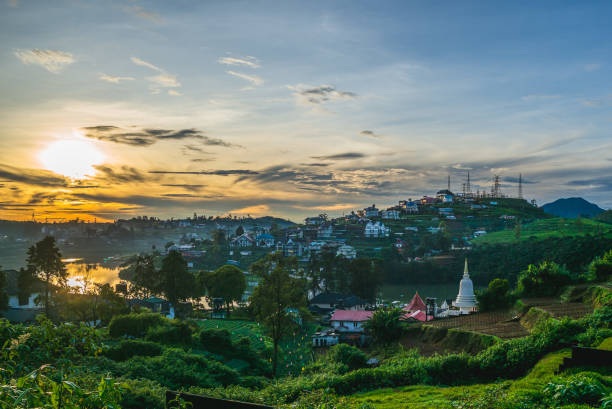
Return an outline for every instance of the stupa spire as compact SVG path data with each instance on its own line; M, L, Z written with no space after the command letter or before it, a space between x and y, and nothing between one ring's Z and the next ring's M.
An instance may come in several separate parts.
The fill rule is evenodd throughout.
M468 264L468 260L466 256L465 260L464 269L464 277L469 277Z

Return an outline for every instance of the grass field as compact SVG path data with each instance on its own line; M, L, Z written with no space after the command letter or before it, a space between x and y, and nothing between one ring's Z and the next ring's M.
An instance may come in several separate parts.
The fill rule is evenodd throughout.
M554 237L583 236L581 235L604 233L608 236L612 237L612 228L607 224L587 219L574 219L553 218L539 220L522 226L520 240L527 240L532 238L539 239ZM471 242L476 245L511 243L516 241L514 228L502 231L494 232L475 239Z
M355 404L355 408L362 403L367 403L379 409L412 408L418 409L451 408L457 406L451 406L451 402L463 398L478 399L492 393L499 393L503 391L509 393L520 390L521 392L538 391L543 388L562 362L564 357L568 357L572 354L568 348L547 355L524 377L514 381L508 381L492 384L479 384L463 386L447 387L427 386L419 385L390 389L381 389L369 392L356 394L348 398L350 402Z
M314 332L315 327L310 324L305 324L301 331L297 331L284 339L280 342L279 366L278 370L280 375L298 375L305 365L312 363L313 359L311 337ZM244 337L248 337L251 341L251 345L259 351L271 350L272 346L271 339L264 335L263 328L253 321L239 320L230 320L209 319L198 321L202 329L227 329L232 334L232 338L236 341Z

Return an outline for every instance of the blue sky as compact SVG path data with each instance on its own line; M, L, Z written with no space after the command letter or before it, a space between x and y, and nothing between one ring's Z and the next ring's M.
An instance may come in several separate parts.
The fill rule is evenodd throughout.
M611 67L611 2L526 2L406 1L391 2L121 1L9 1L0 4L0 205L8 217L30 217L33 211L52 219L77 215L110 219L139 213L167 217L198 213L271 214L296 219L322 211L337 215L369 204L390 205L401 199L435 193L451 174L452 190L459 190L468 169L477 188L489 190L492 176L500 174L505 194L516 195L515 177L523 173L525 195L541 204L559 197L582 196L606 208L612 207ZM58 164L48 160L49 152L56 154Z

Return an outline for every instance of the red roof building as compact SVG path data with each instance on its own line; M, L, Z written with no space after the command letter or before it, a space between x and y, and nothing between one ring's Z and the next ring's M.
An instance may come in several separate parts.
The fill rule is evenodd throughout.
M331 317L330 321L342 321L361 322L369 320L373 316L373 311L357 310L335 310Z
M422 311L426 311L426 306L425 304L419 295L418 292L416 292L408 306L407 306L402 309L409 312Z

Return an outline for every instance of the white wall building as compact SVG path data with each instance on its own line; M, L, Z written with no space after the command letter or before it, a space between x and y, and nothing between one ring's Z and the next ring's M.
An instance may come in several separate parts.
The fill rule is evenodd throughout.
M371 221L366 224L364 232L364 236L367 238L374 238L389 237L390 229L380 222L371 222Z

